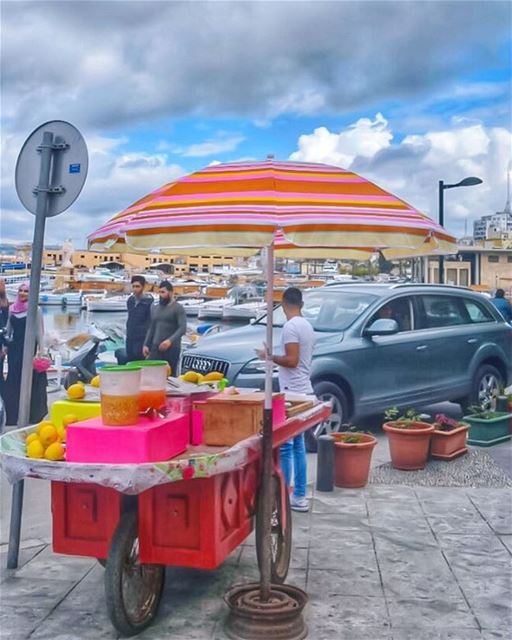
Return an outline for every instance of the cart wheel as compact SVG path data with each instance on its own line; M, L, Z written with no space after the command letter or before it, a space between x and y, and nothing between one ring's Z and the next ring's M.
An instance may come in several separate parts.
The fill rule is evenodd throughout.
M291 511L288 491L285 491L286 501L285 509L286 511L286 528L283 527L282 518L282 502L281 481L279 476L273 476L272 484L273 488L272 503L271 555L271 582L279 584L284 583L287 576L290 562L292 541L292 526ZM256 513L256 549L258 564L261 571L262 551L262 527L263 517L261 496L258 494L257 508Z
M123 514L112 539L111 545L106 564L105 579L105 591L108 614L114 627L124 636L131 636L138 633L150 625L156 614L163 590L165 575L165 567L160 565L139 564L139 544L137 526L137 514L134 510Z

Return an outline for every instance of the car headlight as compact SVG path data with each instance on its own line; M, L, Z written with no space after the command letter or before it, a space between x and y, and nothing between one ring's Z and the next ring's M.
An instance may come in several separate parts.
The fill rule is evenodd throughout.
M241 369L240 373L249 374L261 374L265 373L266 367L266 361L257 358L252 360L245 364L243 368ZM273 367L273 373L277 372L278 368L275 364Z

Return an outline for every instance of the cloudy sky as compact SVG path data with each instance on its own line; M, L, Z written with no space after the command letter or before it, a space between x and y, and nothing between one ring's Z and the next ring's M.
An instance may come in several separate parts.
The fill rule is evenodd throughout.
M270 152L278 159L326 162L357 171L433 217L437 215L437 180L456 182L470 174L483 178L484 185L446 192L446 227L459 236L474 218L503 209L506 199L506 176L511 154L511 3L491 0L377 1L209 1L71 0L26 2L1 0L2 242L32 239L33 217L21 207L14 189L14 167L21 144L33 129L47 120L68 119L83 132L90 154L89 176L81 196L68 211L47 223L47 242L60 242L69 235L77 246L83 246L86 234L118 211L167 181L214 162L265 158Z

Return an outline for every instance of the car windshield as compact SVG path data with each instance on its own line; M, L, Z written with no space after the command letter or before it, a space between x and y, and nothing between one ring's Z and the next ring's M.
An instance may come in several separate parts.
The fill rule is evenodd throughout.
M305 292L304 297L303 315L312 325L315 331L324 332L334 332L347 329L376 298L376 296L359 292L338 291L323 289ZM283 310L281 305L274 310L273 319L273 326L280 327L287 321ZM266 324L266 315L258 320L258 324Z

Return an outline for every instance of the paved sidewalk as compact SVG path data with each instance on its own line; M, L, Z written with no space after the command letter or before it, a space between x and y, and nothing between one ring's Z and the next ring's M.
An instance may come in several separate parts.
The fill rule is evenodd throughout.
M314 493L313 486L315 456L309 456L312 509L308 514L293 513L294 551L288 582L306 589L310 597L306 613L310 640L463 640L509 638L512 625L512 494L510 488L490 489L370 485L364 489ZM102 566L90 559L53 555L50 545L48 483L27 480L21 563L16 573L5 570L6 544L2 544L0 558L2 564L0 638L12 640L97 640L118 638L105 613ZM258 578L253 536L216 571L208 572L168 568L167 582L158 618L148 630L138 636L141 640L226 640L222 628L226 610L221 597L231 584ZM6 543L9 487L3 478L2 543ZM385 439L380 437L374 465L389 460Z

